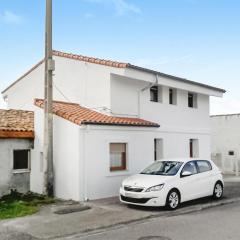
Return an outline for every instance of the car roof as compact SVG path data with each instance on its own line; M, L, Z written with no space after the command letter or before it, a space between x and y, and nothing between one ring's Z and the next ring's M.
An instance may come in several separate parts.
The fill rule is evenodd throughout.
M164 159L160 159L156 161L171 161L180 162L184 162L184 163L189 161L200 160L204 160L211 161L211 160L204 158L168 158Z

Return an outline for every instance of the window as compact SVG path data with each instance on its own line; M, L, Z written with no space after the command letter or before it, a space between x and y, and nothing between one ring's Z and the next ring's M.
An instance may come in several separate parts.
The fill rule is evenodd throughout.
M162 87L160 86L152 86L150 89L150 101L155 102L162 102Z
M29 169L29 150L14 150L13 155L13 169L16 170L25 170Z
M150 101L157 102L158 102L158 87L156 86L152 86L150 89Z
M203 160L199 160L197 161L198 169L200 173L212 170L212 167L210 162L208 161Z
M126 170L126 143L110 143L110 171L115 171Z
M182 162L172 161L157 161L142 171L141 174L152 175L160 175L171 176L176 175L183 163Z
M163 139L154 139L154 159L155 161L163 158Z
M189 154L190 158L196 157L195 158L199 156L199 144L198 139L190 139L189 142Z
M193 161L186 163L182 170L182 173L188 171L186 172L190 172L192 174L197 174L198 173L196 165L194 161Z
M174 105L178 104L177 103L177 90L172 88L169 88L169 104Z
M192 93L188 93L188 107L193 108L197 108L197 94Z
M229 151L228 154L230 156L234 156L234 151Z

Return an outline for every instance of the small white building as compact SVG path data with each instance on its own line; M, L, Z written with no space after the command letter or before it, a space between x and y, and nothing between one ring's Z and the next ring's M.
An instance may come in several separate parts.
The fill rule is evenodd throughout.
M54 51L54 57L56 64L56 70L54 74L54 153L55 193L58 198L80 200L103 198L117 195L120 184L123 178L138 172L157 159L177 157L194 157L209 158L211 154L210 147L210 133L209 100L210 96L222 97L225 90L128 64ZM43 112L42 108L44 92L44 65L42 61L2 92L9 108L15 108L31 110L35 111L35 139L34 148L31 152L31 190L39 193L43 192Z
M229 173L235 172L237 169L240 170L240 114L228 114L224 115L215 115L211 116L211 148L212 158L216 163L224 172Z

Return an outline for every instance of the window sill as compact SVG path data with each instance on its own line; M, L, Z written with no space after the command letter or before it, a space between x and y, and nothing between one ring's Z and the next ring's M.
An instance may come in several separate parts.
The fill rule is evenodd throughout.
M28 169L21 169L17 170L13 170L12 173L15 174L28 173L30 173L30 170Z
M155 104L160 103L161 105L162 101L152 101L150 100L151 103L157 103Z

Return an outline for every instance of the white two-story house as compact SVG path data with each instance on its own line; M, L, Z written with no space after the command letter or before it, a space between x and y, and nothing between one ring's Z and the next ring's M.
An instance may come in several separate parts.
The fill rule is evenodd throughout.
M102 198L117 195L120 184L123 178L138 172L157 159L166 158L191 157L210 158L210 135L209 96L221 97L225 91L221 89L128 64L54 51L54 57L56 64L53 87L54 103L54 158L55 192L56 197L65 199L82 200ZM42 61L2 92L9 108L31 110L35 112L35 137L34 148L31 152L31 190L39 193L43 192L43 122L44 72L44 63Z

